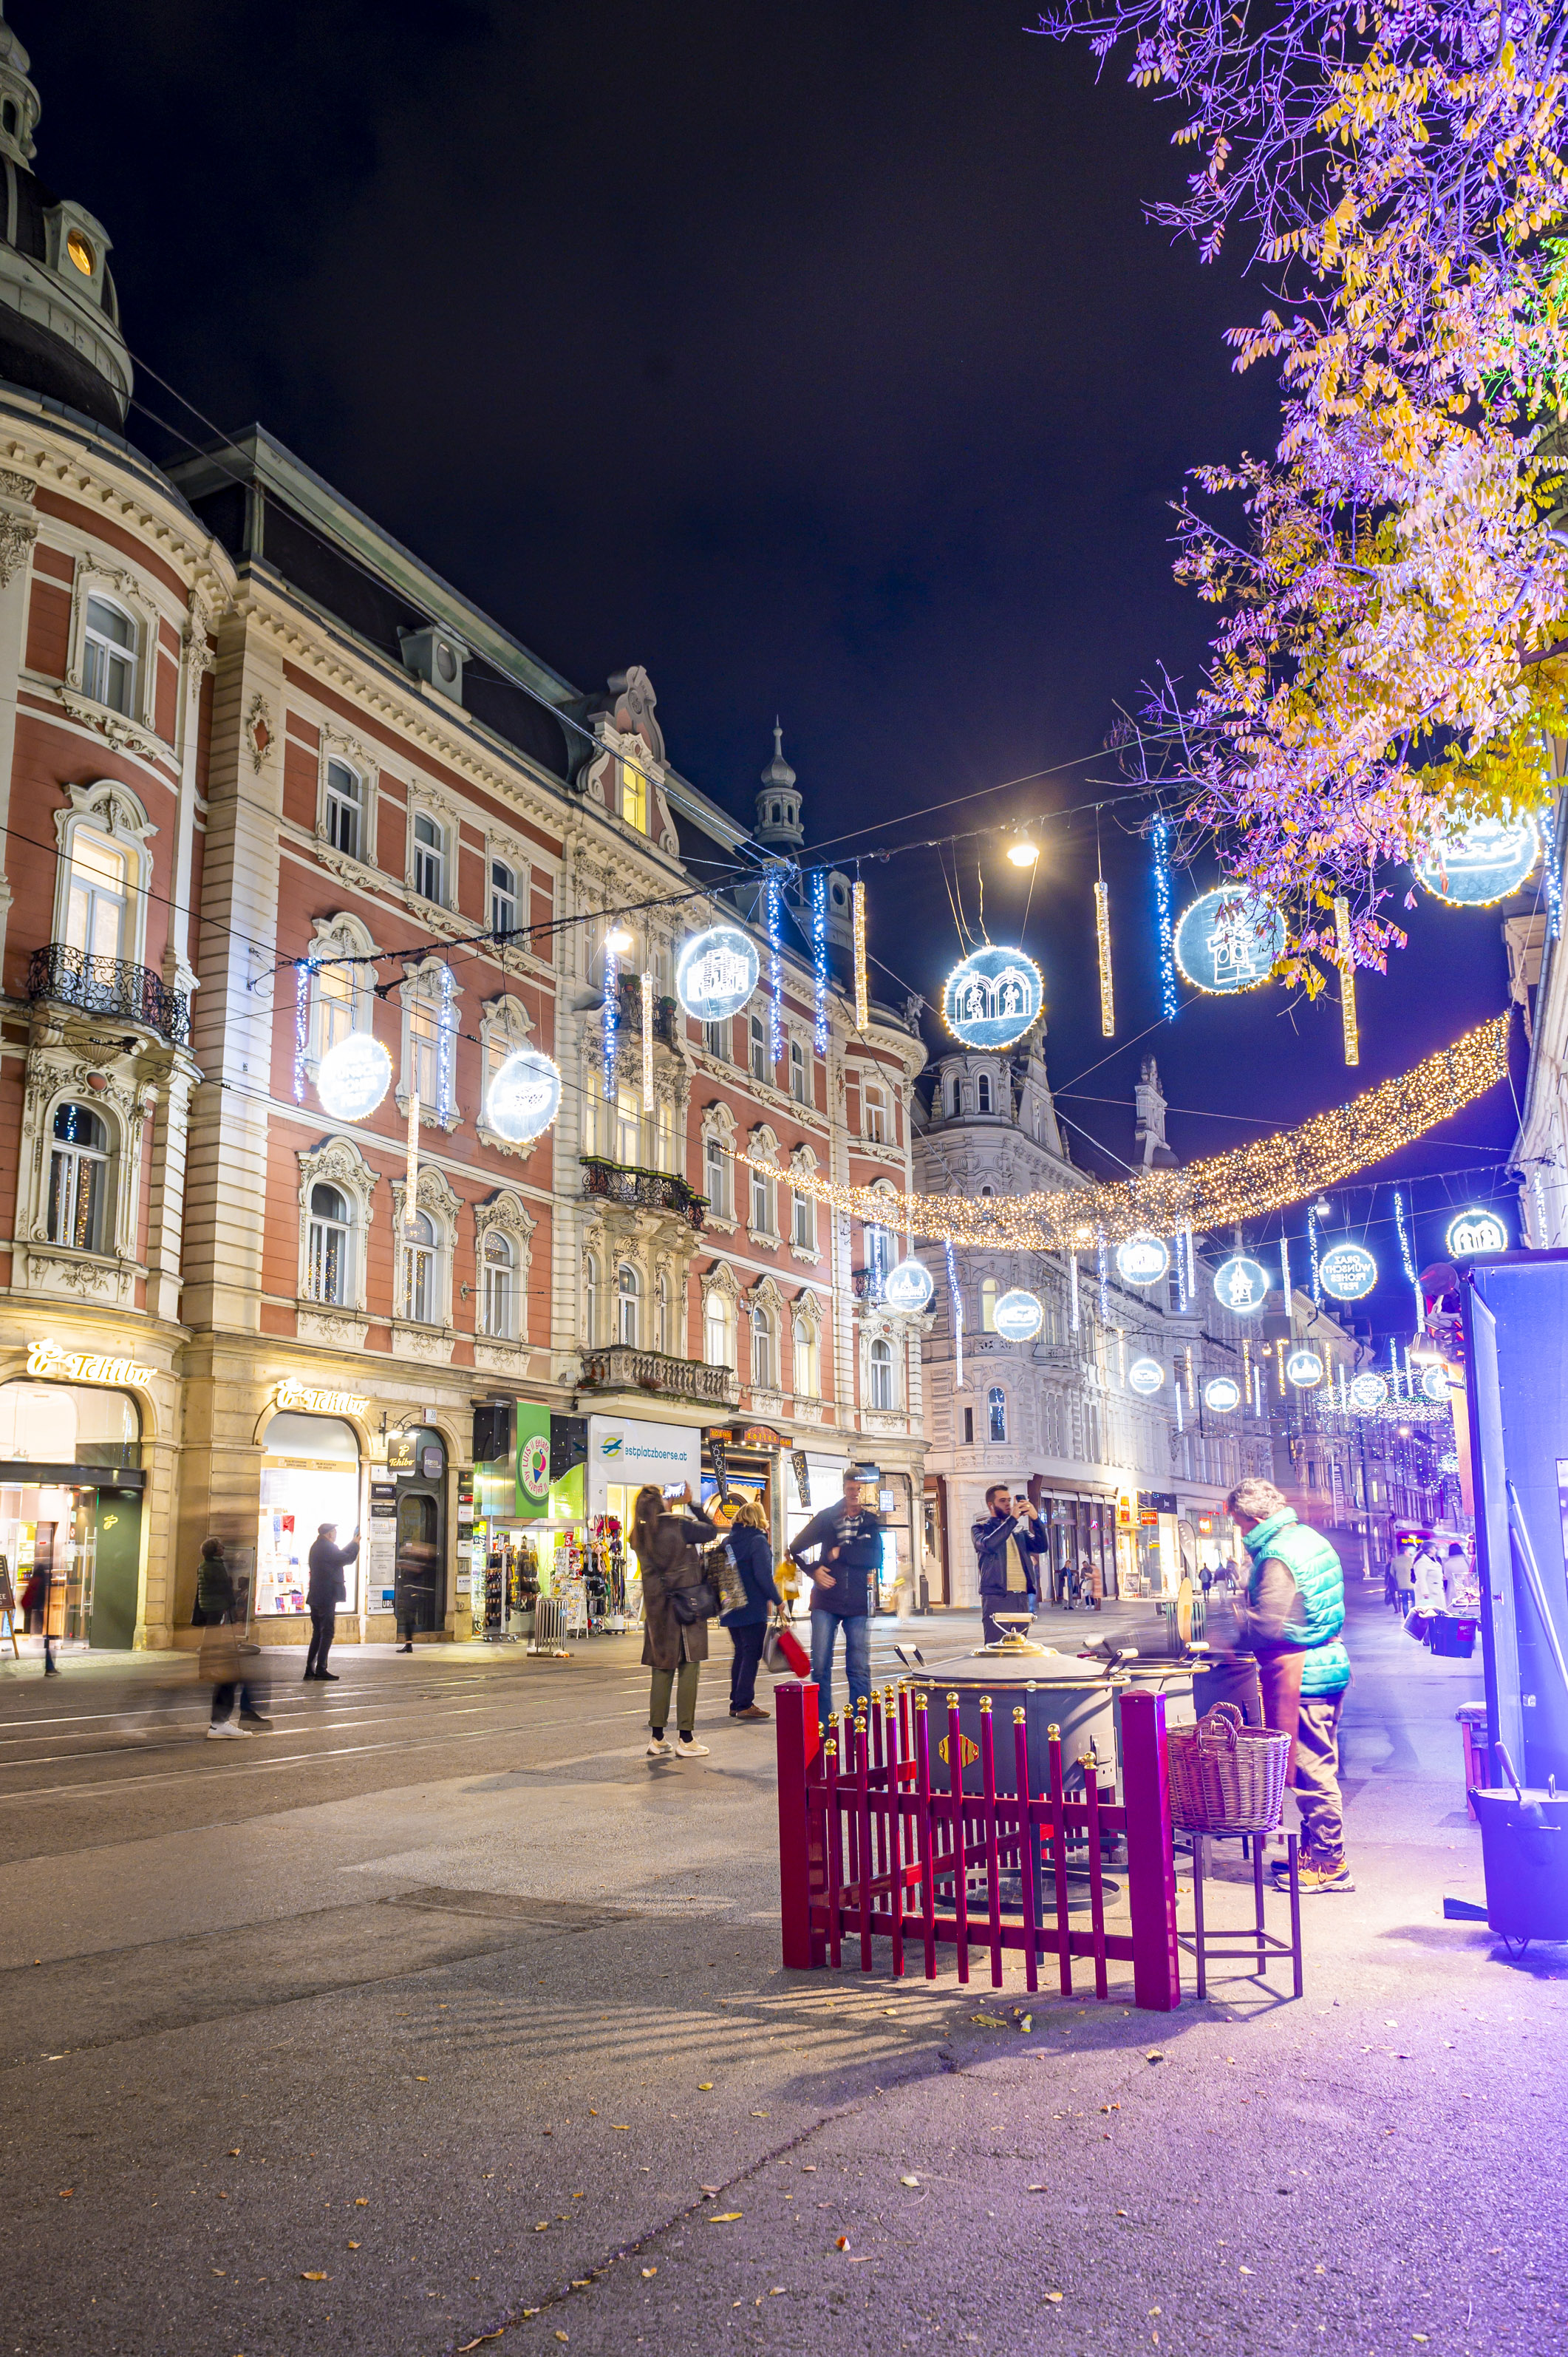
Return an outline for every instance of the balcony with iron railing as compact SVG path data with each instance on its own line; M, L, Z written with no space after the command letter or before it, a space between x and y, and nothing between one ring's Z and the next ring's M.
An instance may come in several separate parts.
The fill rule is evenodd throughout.
M67 943L52 942L34 952L28 967L27 996L30 1003L47 1002L65 1006L96 1017L134 1021L179 1046L188 1046L190 1030L188 996L170 987L153 971L124 960L91 955Z
M677 1398L726 1409L736 1407L739 1396L738 1376L733 1369L618 1343L583 1352L580 1388L611 1392L636 1391L669 1398Z
M696 1232L702 1231L708 1200L678 1175L631 1166L619 1165L599 1157L584 1157L585 1191L588 1197L638 1210L660 1211L680 1219Z

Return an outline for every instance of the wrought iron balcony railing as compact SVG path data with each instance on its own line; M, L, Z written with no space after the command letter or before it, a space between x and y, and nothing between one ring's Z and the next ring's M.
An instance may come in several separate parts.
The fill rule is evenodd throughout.
M584 1157L585 1191L588 1195L633 1208L663 1211L682 1219L695 1231L701 1232L708 1200L677 1175L629 1166L621 1166L598 1157Z
M607 1390L636 1390L730 1408L738 1404L738 1379L734 1370L621 1344L614 1344L583 1353L581 1387Z
M182 1046L189 1044L189 1008L187 996L170 987L155 972L126 961L93 956L65 943L52 942L34 952L29 964L27 992L29 1002L50 1001L98 1016L132 1020Z

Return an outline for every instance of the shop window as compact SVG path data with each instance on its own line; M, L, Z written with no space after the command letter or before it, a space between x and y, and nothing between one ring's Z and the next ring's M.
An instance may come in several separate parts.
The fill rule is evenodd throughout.
M995 1279L988 1276L983 1280L981 1287L982 1330L993 1333L995 1329L995 1308L998 1296L998 1286Z
M490 863L490 930L497 934L514 931L518 922L517 877L514 870L503 861L493 858Z
M752 1358L752 1380L754 1387L768 1390L775 1388L776 1370L774 1323L771 1315L766 1308L759 1306L753 1310L751 1325Z
M435 1322L435 1299L437 1264L437 1241L434 1222L428 1214L416 1211L407 1223L401 1248L402 1279L400 1289L400 1315L410 1323L430 1324Z
M797 1192L792 1197L792 1242L796 1247L814 1252L816 1243L815 1215L815 1200L811 1194Z
M482 1263L482 1287L480 1307L483 1333L493 1340L511 1340L516 1334L515 1256L510 1240L501 1232L492 1229L485 1238Z
M86 602L81 665L84 695L128 717L134 711L137 660L137 633L135 624L123 609L102 597L90 594Z
M344 1304L349 1298L349 1213L347 1200L337 1188L319 1182L312 1188L308 1230L306 1291L309 1298L321 1303Z
M358 773L346 763L334 758L327 763L326 820L328 845L350 859L360 860L364 833L363 783Z
M800 1040L791 1039L789 1046L789 1087L791 1099L803 1105L809 1103L808 1075L805 1053Z
M889 1138L889 1111L886 1092L879 1083L866 1082L864 1091L865 1135L869 1143L886 1144Z
M645 772L624 759L618 763L620 791L620 815L624 822L640 834L646 834L649 830L649 786Z
M990 1114L993 1109L991 1077L983 1072L979 1075L977 1082L977 1109L980 1114Z
M274 1415L263 1437L260 1520L256 1562L256 1611L263 1616L303 1614L307 1610L308 1551L322 1523L335 1524L342 1543L361 1521L359 1443L352 1426L343 1420L286 1411ZM360 1599L360 1559L344 1568L346 1597L339 1612L357 1612Z
M730 1217L729 1190L730 1158L721 1139L710 1135L704 1142L704 1191L710 1209L718 1217Z
M875 1410L890 1411L894 1405L894 1368L892 1346L886 1338L877 1338L871 1343L869 1356L870 1385L870 1405Z
M766 1029L762 1017L754 1013L748 1018L749 1068L752 1078L763 1082L768 1082L773 1078L768 1053Z
M424 813L417 813L413 823L412 882L413 890L426 899L445 906L446 892L446 853L445 834L437 821Z
M67 943L86 956L116 960L124 956L128 904L126 857L123 851L88 829L79 826L72 836L66 932Z
M817 1329L813 1322L797 1317L794 1329L793 1351L795 1395L800 1399L815 1399L819 1394L819 1348Z
M109 1135L104 1120L85 1105L68 1102L58 1108L54 1118L48 1214L48 1241L93 1254L102 1252L108 1229L110 1181Z
M1001 1387L991 1387L987 1395L988 1438L992 1443L1005 1443L1007 1439L1006 1397Z
M617 1275L617 1339L621 1345L633 1349L640 1347L640 1282L638 1272L632 1265L623 1262L618 1265Z
M734 1365L733 1334L731 1306L724 1295L714 1289L705 1296L703 1316L704 1361L710 1365L729 1367Z

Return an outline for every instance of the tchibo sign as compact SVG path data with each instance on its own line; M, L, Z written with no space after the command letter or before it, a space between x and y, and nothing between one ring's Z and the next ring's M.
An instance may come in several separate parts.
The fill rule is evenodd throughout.
M689 1482L696 1498L701 1483L701 1432L697 1428L594 1415L588 1418L587 1490L586 1509L590 1514L607 1511L607 1491L612 1485L633 1490L647 1483L667 1490Z

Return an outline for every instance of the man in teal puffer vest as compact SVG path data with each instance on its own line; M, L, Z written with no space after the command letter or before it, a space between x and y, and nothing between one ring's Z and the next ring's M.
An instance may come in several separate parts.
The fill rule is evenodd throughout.
M1343 1810L1338 1777L1338 1727L1351 1667L1340 1636L1345 1623L1344 1581L1339 1558L1327 1541L1301 1523L1275 1485L1254 1476L1241 1482L1226 1501L1251 1560L1244 1601L1237 1608L1241 1641L1258 1658L1265 1723L1293 1736L1289 1780L1296 1793L1303 1828L1303 1893L1355 1889L1345 1859Z

